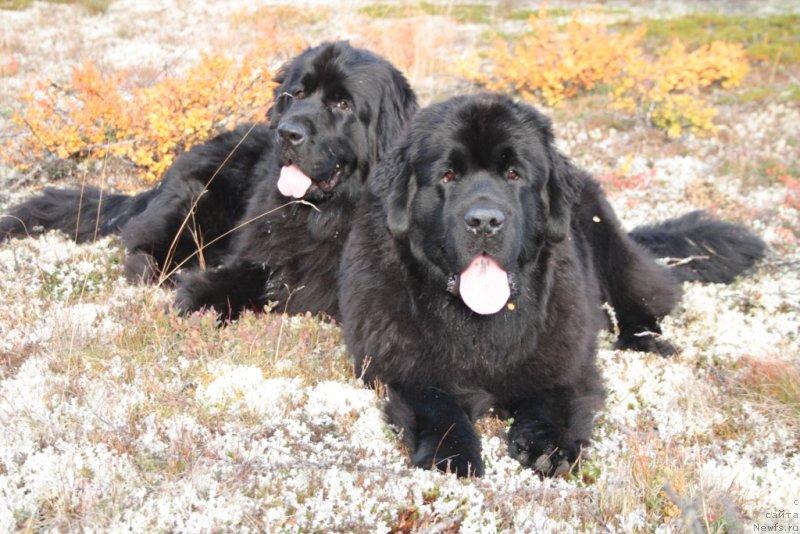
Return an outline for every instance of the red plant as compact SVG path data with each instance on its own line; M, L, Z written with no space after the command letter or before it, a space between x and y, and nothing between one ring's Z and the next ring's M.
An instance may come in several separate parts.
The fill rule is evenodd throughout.
M787 207L800 210L800 177L794 176L788 171L786 165L780 165L766 170L767 175L774 177L776 181L785 185L787 189L786 196L784 200L784 206Z

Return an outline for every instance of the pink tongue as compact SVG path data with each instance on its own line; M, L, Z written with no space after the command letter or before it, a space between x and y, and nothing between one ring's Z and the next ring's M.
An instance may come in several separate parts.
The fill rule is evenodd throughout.
M510 289L507 274L493 259L487 256L482 255L476 257L460 276L459 294L466 305L478 314L488 315L500 311L507 302L510 296Z
M290 165L282 167L277 185L280 193L288 197L303 198L313 181L307 176L295 165Z

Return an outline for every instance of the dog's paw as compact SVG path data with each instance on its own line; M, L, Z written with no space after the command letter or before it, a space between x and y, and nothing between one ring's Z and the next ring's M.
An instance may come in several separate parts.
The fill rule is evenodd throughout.
M201 273L195 272L180 273L173 303L173 309L180 315L189 315L195 312L203 311L212 307L204 302L204 295L202 291L205 287L204 280Z
M126 255L124 262L125 275L128 282L135 285L154 283L158 282L160 273L156 259L151 255L146 253L138 252Z
M664 357L669 357L674 355L678 352L677 347L666 338L657 333L645 332L629 334L624 333L620 335L615 344L616 348L622 350L631 350L641 352L658 354Z
M479 477L483 476L484 470L483 462L480 455L474 456L463 453L458 453L450 455L422 454L419 451L412 456L412 461L416 467L427 469L436 469L443 472L456 474L458 478L469 477Z
M415 466L426 469L436 469L443 472L453 473L460 477L478 477L483 476L484 468L479 442L472 443L468 441L460 446L456 443L450 442L446 439L423 439L412 455L412 461Z
M545 476L552 477L561 475L569 471L576 462L580 452L580 443L576 442L568 443L562 443L558 431L542 422L531 421L524 424L511 426L508 437L509 443L508 447L509 455L517 460L523 465L532 469Z
M173 307L179 315L188 315L193 312L199 310L194 301L192 292L183 287L179 287L176 292Z

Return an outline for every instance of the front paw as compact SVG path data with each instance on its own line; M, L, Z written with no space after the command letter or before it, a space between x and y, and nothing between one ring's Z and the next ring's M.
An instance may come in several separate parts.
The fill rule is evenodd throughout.
M197 304L194 294L190 290L185 287L179 287L176 292L173 306L179 315L188 315L195 311L199 311L202 307Z
M125 275L128 282L134 285L156 283L159 281L160 272L158 268L158 264L154 256L146 253L138 252L126 255L124 262Z
M458 478L469 477L482 477L484 473L484 467L481 457L476 457L470 458L463 454L456 454L449 456L444 456L429 454L413 454L412 461L415 466L425 469L436 469L445 473L454 473Z
M636 333L627 333L623 332L618 338L616 342L616 349L629 350L648 353L655 353L665 357L674 356L677 352L677 347L659 333L645 331Z
M423 440L412 455L412 461L415 466L426 469L435 469L448 473L454 473L459 477L481 477L484 473L484 467L479 446L474 445L461 448L436 440L436 442Z
M174 310L180 315L189 315L195 312L207 310L212 308L216 309L210 302L210 296L207 290L208 283L204 272L196 271L188 271L180 274L177 282L177 288L173 305Z
M569 471L577 461L581 448L580 442L564 442L557 429L545 423L534 421L530 421L523 424L516 424L509 430L509 455L517 460L523 465L532 469L545 476L552 477L561 475Z

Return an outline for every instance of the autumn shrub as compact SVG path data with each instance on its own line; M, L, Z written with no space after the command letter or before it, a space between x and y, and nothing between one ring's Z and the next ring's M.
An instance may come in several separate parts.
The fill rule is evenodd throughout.
M564 99L609 83L619 78L632 49L636 47L644 35L644 28L627 35L609 33L600 15L584 21L577 12L562 29L548 16L548 12L543 9L528 19L529 31L518 39L509 43L503 40L496 40L487 54L488 63L485 69L478 67L478 57L473 57L462 64L461 70L468 78L493 91L512 91L527 99L541 101L550 106L558 106Z
M596 177L603 186L606 193L612 196L621 191L640 190L644 189L647 183L655 178L656 174L656 168L651 168L646 171L634 172L636 173L628 172L623 165L623 168L615 169L605 173L599 173Z
M630 33L612 32L605 17L597 11L577 12L561 27L543 10L529 18L529 31L513 41L498 39L482 59L474 55L460 65L459 71L469 79L491 90L512 91L525 98L553 106L562 105L565 99L585 92L601 90L610 93L614 107L622 109L639 110L655 125L676 136L687 130L700 134L713 132L715 111L701 96L702 91L714 85L732 87L740 84L749 68L743 47L737 44L713 42L691 51L677 41L661 55L647 54L641 44L647 29L643 24Z
M129 72L103 72L91 61L74 68L69 81L63 85L44 80L36 82L21 95L22 109L11 118L20 129L20 134L4 145L4 159L23 169L48 158L99 159L118 157L133 164L147 181L157 180L172 163L177 154L238 122L262 119L272 98L273 74L271 60L276 55L299 47L297 40L267 37L240 60L223 53L204 54L200 62L182 74L164 78L150 86L137 85Z
M739 86L750 68L743 47L738 43L712 42L689 52L681 42L674 41L671 47L658 57L652 58L638 50L632 56L613 91L616 106L623 108L647 109L648 117L654 125L665 130L672 137L676 137L686 130L696 134L712 133L716 129L713 123L716 111L702 96L702 91L716 85L726 88Z
M11 76L15 75L18 72L20 63L18 57L12 56L8 59L3 59L0 63L0 77Z

